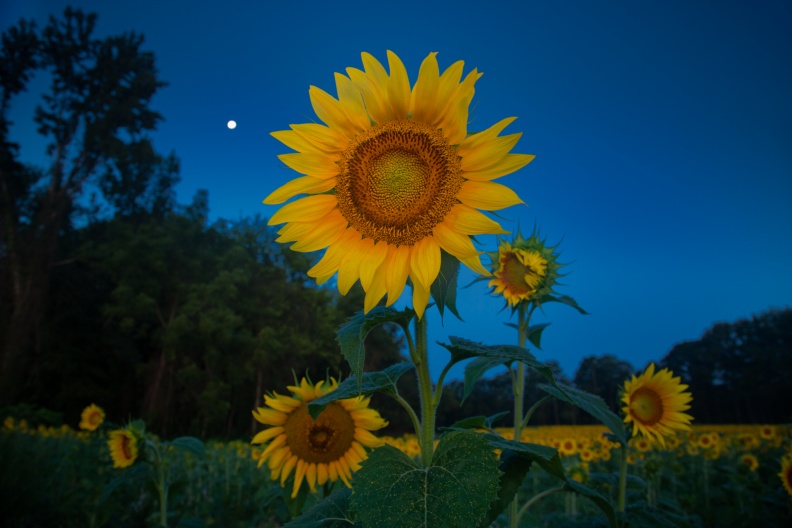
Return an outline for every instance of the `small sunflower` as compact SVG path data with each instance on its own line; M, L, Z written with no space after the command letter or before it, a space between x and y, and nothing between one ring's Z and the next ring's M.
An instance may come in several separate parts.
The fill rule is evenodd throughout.
M759 467L759 463L757 458L754 454L750 453L745 453L740 456L740 462L749 469L753 472Z
M685 391L689 386L680 383L680 377L673 377L673 373L666 368L655 373L655 366L653 362L641 376L634 376L625 382L622 400L626 423L633 422L633 435L641 434L665 446L665 437L674 435L676 431L690 430L689 424L693 417L682 412L689 409L692 395Z
M120 429L109 432L108 444L113 464L115 468L125 468L133 465L138 458L139 451L138 444L138 436L128 429Z
M80 430L95 431L104 420L105 414L103 410L95 404L91 404L82 411L81 418L79 425Z
M353 471L359 470L359 463L367 458L366 447L371 448L379 446L385 443L370 433L387 425L376 410L368 408L370 398L358 397L331 402L315 420L309 415L307 404L337 388L338 384L332 377L327 385L323 380L314 385L304 378L298 386L289 386L292 396L275 395L264 396L267 407L261 407L253 412L254 419L269 427L255 435L252 444L263 444L258 464L268 463L272 480L280 479L282 488L294 469L294 480L292 497L297 497L302 481L306 480L312 492L316 491L315 486L340 480L349 487Z
M782 481L784 487L788 494L792 497L792 457L786 456L782 458L781 466L781 470L779 474L778 474Z
M506 233L499 224L479 211L495 211L523 202L511 189L493 181L526 166L535 156L510 153L522 134L499 135L515 118L507 118L480 132L468 134L468 111L480 73L475 69L462 79L464 63L458 60L441 74L435 53L430 53L421 66L415 84L411 87L406 68L395 53L387 51L389 72L371 54L362 53L363 70L347 67L346 75L335 73L338 99L312 85L308 93L320 123L290 125L291 130L273 132L274 137L296 152L278 156L288 166L302 175L269 194L264 204L281 204L299 195L308 195L281 207L269 220L270 225L287 224L278 231L280 243L294 242L290 249L305 252L327 249L320 261L307 273L321 284L338 273L337 287L345 295L358 279L366 293L363 309L368 312L387 294L388 306L399 298L409 277L413 288L413 308L421 318L430 297L430 288L440 272L442 250L482 275L488 275L472 242L471 235Z
M488 285L493 288L492 293L503 296L509 306L513 308L522 302L531 302L538 306L545 299L554 293L553 289L560 275L559 270L562 266L558 261L557 247L547 246L536 231L526 240L520 233L511 241L500 240L498 252L489 253L493 277Z

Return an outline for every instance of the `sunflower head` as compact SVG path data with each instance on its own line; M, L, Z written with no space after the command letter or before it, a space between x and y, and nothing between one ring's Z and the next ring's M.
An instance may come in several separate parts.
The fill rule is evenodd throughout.
M779 476L785 489L790 496L792 496L792 456L787 455L782 458L781 463L781 470Z
M105 418L105 414L103 410L95 404L91 404L82 411L81 418L79 425L80 430L94 431L101 425Z
M513 308L522 303L540 306L542 302L552 298L556 293L554 289L561 275L559 271L563 265L558 260L557 246L549 246L539 235L539 231L535 230L526 240L519 232L512 241L501 240L497 252L489 253L491 264L492 278L488 281L493 293L503 296L507 304Z
M270 194L263 203L278 205L301 195L305 195L281 207L269 220L270 225L282 225L277 242L292 243L291 249L306 252L327 249L319 262L307 273L321 284L337 275L338 290L345 295L358 279L365 292L364 311L368 312L386 296L389 306L400 297L409 278L412 285L413 306L420 319L428 303L431 288L439 274L444 252L482 275L488 275L470 238L476 235L506 233L499 224L481 211L494 211L524 202L513 191L493 180L521 169L533 159L532 155L510 153L522 134L499 135L515 118L507 118L478 133L467 133L468 111L480 73L475 69L463 77L464 62L458 61L441 73L435 53L430 53L421 65L415 84L411 85L406 68L396 54L388 51L388 70L370 54L362 53L363 69L349 68L335 75L338 98L312 86L308 93L320 123L290 125L291 129L271 134L294 151L278 158L301 175Z
M296 497L304 479L313 493L317 490L315 486L340 480L349 487L352 474L367 457L366 449L380 446L384 442L370 433L387 425L376 410L368 408L370 398L358 397L331 402L314 420L308 412L308 403L336 389L339 383L334 379L313 384L303 377L299 385L289 386L290 396L276 394L264 396L266 406L253 411L254 418L268 427L254 436L252 444L261 444L262 449L258 458L259 467L266 462L271 473L272 480L280 479L282 488L294 470L292 497Z
M689 409L692 396L690 392L686 392L688 386L681 383L681 378L673 376L671 370L665 369L655 372L655 366L652 362L643 374L625 381L624 390L622 397L624 422L633 424L633 435L640 433L651 440L665 446L665 437L672 436L678 431L690 431L691 416L682 412Z
M108 444L114 468L124 468L132 466L139 458L140 446L143 442L143 438L139 431L132 427L114 430L109 432Z

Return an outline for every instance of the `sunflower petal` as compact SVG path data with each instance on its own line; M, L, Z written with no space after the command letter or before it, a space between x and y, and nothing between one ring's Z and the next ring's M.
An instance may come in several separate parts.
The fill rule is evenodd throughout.
M386 281L386 286L388 294L388 306L392 305L400 296L405 286L410 268L410 258L411 248L408 246L391 246L389 252L387 260Z
M509 232L503 229L500 224L496 222L477 210L463 204L455 204L446 216L444 220L453 225L455 230L461 233L469 235L488 234L508 234Z
M410 85L408 75L405 66L396 54L388 49L387 53L390 72L390 76L388 84L387 92L393 114L391 115L396 119L403 119L407 118L409 112L410 96Z
M484 169L496 164L506 156L516 144L523 133L517 133L504 136L501 136L485 142L480 146L472 150L461 158L461 167L463 171L476 171Z
M300 194L314 194L323 193L335 187L337 179L333 178L324 179L311 176L303 176L290 181L277 189L264 199L263 203L269 205L273 205L282 203Z
M337 207L337 200L335 196L322 194L302 198L287 204L280 208L269 220L267 225L276 225L291 222L310 222L318 220L327 215L333 208Z
M535 155L521 154L508 154L495 164L482 170L462 173L463 177L469 180L482 181L490 181L511 173L515 172L523 167L535 159Z
M340 131L346 136L350 138L354 137L355 128L354 123L350 122L339 101L324 91L317 87L311 86L309 90L309 95L314 110L319 119L333 129Z
M338 210L333 210L319 221L315 224L315 228L302 236L299 241L291 246L292 251L309 252L320 250L337 241L346 230L348 222Z
M465 181L457 195L457 199L464 204L477 209L492 211L497 210L519 204L524 203L514 191L508 187L497 183L491 182Z
M437 98L440 78L439 69L436 57L437 53L433 51L425 58L420 67L419 74L412 92L410 111L412 118L422 122L431 122L437 110Z
M440 246L433 236L427 236L415 244L412 248L410 259L410 263L411 275L427 290L437 277L440 269L441 261L441 255Z

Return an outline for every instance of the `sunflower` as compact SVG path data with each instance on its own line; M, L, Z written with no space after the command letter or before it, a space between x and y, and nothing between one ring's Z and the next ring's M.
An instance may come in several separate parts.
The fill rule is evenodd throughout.
M134 464L138 457L138 438L133 432L128 429L120 429L109 432L108 444L113 464L115 468L125 468Z
M400 297L409 277L412 284L412 305L420 318L430 298L430 287L439 274L442 252L448 253L481 275L488 275L470 238L480 234L505 234L500 224L479 211L495 211L523 202L511 189L492 181L523 168L535 156L510 153L522 134L499 135L515 118L507 118L478 133L467 133L468 111L480 73L475 69L462 79L464 63L459 60L440 74L435 52L423 61L415 84L411 87L406 68L395 53L387 51L389 72L371 54L362 53L363 70L347 67L346 75L335 73L338 99L312 85L308 93L320 123L290 125L291 130L273 132L274 137L296 152L278 156L288 166L302 175L269 194L264 204L281 204L299 195L308 195L282 206L269 220L270 225L287 224L278 231L280 243L294 242L290 249L306 252L327 249L320 261L307 273L321 284L337 274L338 290L345 295L358 279L366 293L363 309L368 312L387 294L388 306Z
M689 424L693 417L682 412L690 408L689 404L692 400L692 395L685 391L689 386L680 383L680 377L673 377L673 373L666 368L655 373L655 366L652 362L643 374L625 382L622 400L626 423L633 422L633 435L640 433L664 446L665 442L664 437L673 435L677 431L690 429Z
M792 497L792 457L786 456L782 458L781 466L781 470L779 474L778 474L782 481L784 487L788 494Z
M557 259L556 247L547 246L539 236L538 232L534 232L527 240L519 234L510 242L501 239L497 252L489 254L493 276L488 285L493 288L492 293L502 295L509 306L514 307L524 301L538 305L548 296L554 293L553 289L559 276L559 270L562 266Z
M82 411L81 420L78 427L83 430L95 431L104 420L105 414L102 409L94 404L91 404Z
M349 487L353 471L359 470L359 463L367 458L366 447L373 448L385 443L370 432L387 426L376 410L368 408L370 398L358 397L331 402L315 420L308 413L307 403L336 389L338 384L332 377L327 385L323 380L314 385L304 378L298 386L289 386L292 396L275 395L264 396L267 407L261 407L253 412L254 419L269 427L258 433L252 440L252 444L263 444L258 465L268 462L272 480L279 479L283 488L293 469L294 477L292 497L296 497L304 478L312 492L316 492L315 486L340 480Z
M757 458L754 454L750 453L745 453L740 456L740 462L745 466L751 471L755 471L759 467L759 463Z

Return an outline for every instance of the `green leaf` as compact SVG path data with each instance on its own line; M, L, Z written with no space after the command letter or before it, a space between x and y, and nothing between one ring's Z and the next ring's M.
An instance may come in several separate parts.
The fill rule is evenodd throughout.
M365 360L365 349L364 344L367 334L377 325L389 322L398 323L407 333L409 324L415 314L413 310L408 308L403 311L398 311L391 308L378 306L374 308L366 314L362 312L357 313L338 329L337 337L342 353L348 362L360 384Z
M437 304L438 309L442 318L444 315L444 309L447 308L458 318L462 320L456 308L456 302L457 282L460 264L458 259L444 251L441 251L441 265L439 273L436 279L432 284L430 288L431 295Z
M514 361L519 361L534 369L544 376L550 384L562 391L555 381L552 369L540 361L527 350L516 345L499 345L491 346L452 336L450 345L441 344L452 353L452 358L467 358L472 357L487 358L492 361L479 360L471 362L474 366L467 365L472 370L469 376L466 367L463 400L472 392L473 385L485 371L501 363L508 364Z
M538 302L540 305L545 303L556 302L562 303L575 309L580 313L584 315L588 315L588 312L581 308L573 298L565 295L556 296L548 295L541 298Z
M608 428L619 443L626 445L628 437L623 420L611 411L605 402L600 397L593 394L566 386L551 386L540 384L539 388L561 400L572 404L582 409L604 424Z
M518 455L511 451L504 451L501 456L500 461L500 469L502 473L499 482L498 498L491 503L488 511L483 521L479 524L479 528L489 528L497 518L509 505L513 500L521 485L533 461L532 459Z
M306 512L297 518L287 523L283 528L348 528L361 525L353 520L349 510L349 506L352 490L348 488L344 487L329 496L315 505Z
M198 456L204 457L206 453L204 444L200 439L190 436L181 436L183 437L178 437L169 442L169 444L175 447L186 450Z
M415 368L412 363L404 361L390 366L382 371L368 373L364 373L359 382L356 378L350 377L345 380L333 391L309 403L308 408L311 417L315 419L324 409L331 402L343 399L356 397L360 395L366 395L376 392L380 392L390 395L397 395L396 382L406 372Z
M482 416L476 416L463 419L444 429L452 430L455 429L491 429L494 422L498 419L511 413L508 411L502 411L504 412L497 413L488 417Z
M504 365L504 361L500 359L493 359L485 357L478 357L466 365L464 373L464 385L463 389L462 404L470 396L476 383L485 373L493 368Z
M465 431L455 431L443 437L437 447L430 467L424 468L395 448L387 445L373 451L356 474L352 499L352 508L362 525L380 528L465 528L477 525L487 512L491 502L497 498L499 472L497 459L484 435Z
M536 348L541 350L541 339L543 331L552 323L541 323L529 327L526 337Z
M496 435L486 435L492 447L501 449L504 454L510 452L517 456L522 456L537 463L549 474L563 481L565 488L588 498L594 502L607 517L612 527L616 528L617 524L616 515L610 502L594 490L568 477L564 472L564 468L557 450L549 447L536 444L508 440Z
M118 470L120 474L115 478L105 485L99 499L100 503L110 498L113 493L120 487L136 483L150 476L152 473L150 465L139 461L138 463L129 468Z

